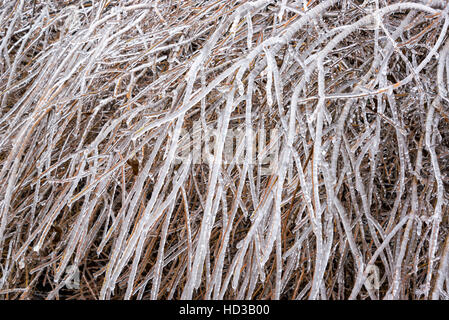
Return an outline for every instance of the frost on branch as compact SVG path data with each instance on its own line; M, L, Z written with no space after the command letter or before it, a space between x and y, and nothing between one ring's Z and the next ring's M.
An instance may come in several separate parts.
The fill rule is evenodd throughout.
M62 1L6 0L0 2L0 293L1 299L348 299L446 299L449 295L449 222L448 218L449 158L449 7L446 1L428 0L403 1L389 0L293 0L171 1L167 0L73 1L66 7ZM79 287L65 285L79 277Z

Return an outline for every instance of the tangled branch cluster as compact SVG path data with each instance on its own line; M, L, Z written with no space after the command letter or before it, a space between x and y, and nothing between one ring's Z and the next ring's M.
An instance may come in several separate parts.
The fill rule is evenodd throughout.
M358 0L194 0L63 1L41 0L2 0L0 10L0 298L6 299L449 299L449 222L448 218L449 156L449 39L449 7L446 1ZM235 136L231 161L224 161L229 134L239 127L243 134ZM193 144L187 136L213 128L214 136ZM179 161L180 150L200 150L209 147L207 160L190 151ZM263 160L268 153L276 153L276 160L267 165ZM66 286L76 273L79 286Z

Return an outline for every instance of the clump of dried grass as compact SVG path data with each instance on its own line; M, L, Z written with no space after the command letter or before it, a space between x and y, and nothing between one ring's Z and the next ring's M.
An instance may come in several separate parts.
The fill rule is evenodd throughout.
M445 1L346 0L212 1L137 0L121 1L3 1L0 8L0 296L5 299L118 299L127 298L150 299L349 299L433 299L449 297L447 196L449 147L448 104L449 68L447 31L449 7ZM241 130L230 158L225 142L237 128ZM215 126L215 139L190 140L197 133L203 134ZM79 287L68 285L75 274L80 276ZM263 160L268 152L275 156L269 167ZM379 287L366 283L378 274ZM210 157L202 157L205 147L211 148ZM179 160L179 149L189 152Z

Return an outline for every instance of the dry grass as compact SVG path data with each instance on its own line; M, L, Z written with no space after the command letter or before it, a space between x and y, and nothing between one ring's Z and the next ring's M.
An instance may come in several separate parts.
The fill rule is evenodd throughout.
M0 298L4 299L442 299L449 299L448 237L449 137L448 89L449 85L449 7L445 1L353 0L251 0L178 1L174 0L83 1L23 0L2 0L0 6ZM379 287L370 287L365 280L378 272ZM79 288L68 285L75 274L80 276ZM203 136L214 128L215 138ZM229 137L234 138L234 148L228 148Z

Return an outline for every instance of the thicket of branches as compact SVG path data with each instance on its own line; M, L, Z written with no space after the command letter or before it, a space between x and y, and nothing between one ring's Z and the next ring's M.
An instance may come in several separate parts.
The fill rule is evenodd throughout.
M449 85L449 7L446 1L354 0L220 0L200 1L152 0L106 1L2 0L0 6L0 295L2 299L449 299L448 241L449 131L448 89ZM215 137L198 145L187 138L197 124L201 133L214 126ZM236 138L232 161L224 161L227 137L238 127L243 133ZM197 150L210 146L208 161L199 161L193 151L179 161L179 149ZM268 169L262 158L276 146L280 153ZM72 288L66 283L79 273L79 288ZM378 274L379 286L366 285Z

